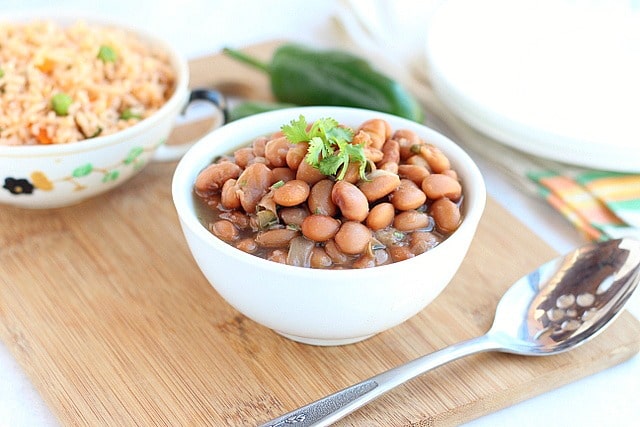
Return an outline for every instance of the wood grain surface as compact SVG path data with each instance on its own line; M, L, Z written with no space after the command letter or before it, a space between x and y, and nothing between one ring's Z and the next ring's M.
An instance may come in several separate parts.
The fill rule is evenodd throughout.
M242 316L222 300L199 272L182 236L170 196L170 181L176 163L154 163L121 187L107 194L68 208L49 210L27 210L0 206L0 336L63 426L241 426L257 424L418 356L480 334L489 327L498 298L513 281L555 255L548 246L491 198L467 257L449 287L425 310L401 325L362 342L342 347L316 347L292 342ZM640 323L626 311L605 333L576 350L558 356L530 358L494 353L480 354L456 361L409 382L338 423L347 426L448 426L467 421L622 362L640 350ZM269 98L266 79L217 55L192 62L192 84L214 86L262 99ZM251 47L266 58L275 44Z

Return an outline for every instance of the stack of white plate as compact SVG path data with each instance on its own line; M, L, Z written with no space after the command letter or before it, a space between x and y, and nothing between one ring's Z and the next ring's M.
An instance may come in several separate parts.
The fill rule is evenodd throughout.
M581 166L613 171L640 172L640 2L627 1L511 0L447 0L433 14L428 26L427 53L430 77L435 91L448 108L473 127L498 141L533 155Z

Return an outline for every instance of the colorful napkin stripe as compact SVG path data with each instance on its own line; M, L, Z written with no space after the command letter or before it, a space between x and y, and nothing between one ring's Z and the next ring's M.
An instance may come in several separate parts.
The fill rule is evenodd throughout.
M640 175L593 171L594 172L586 172L577 177L576 180L597 198L603 201L609 209L617 215L622 220L630 226L640 228Z
M552 206L568 219L587 239L595 241L627 235L640 233L640 175L598 171L582 171L568 175L550 171L527 172L527 177L538 185L540 194Z

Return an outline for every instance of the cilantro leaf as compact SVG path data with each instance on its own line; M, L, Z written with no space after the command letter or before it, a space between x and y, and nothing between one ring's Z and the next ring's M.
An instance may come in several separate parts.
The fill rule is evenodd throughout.
M336 125L336 127L329 129L326 133L328 138L337 141L344 140L342 141L351 142L354 136L354 132L352 129L343 127Z
M318 136L326 140L327 140L329 132L333 129L339 126L339 124L335 119L329 118L320 118L313 123L309 132L310 136Z
M334 118L322 118L315 121L310 126L301 114L297 120L293 120L287 125L280 127L283 133L291 143L308 142L309 146L305 158L306 162L319 170L325 175L334 176L338 180L343 179L351 162L359 163L359 175L364 180L367 162L363 144L352 145L354 134L352 129L341 126Z
M344 165L344 160L341 155L336 155L334 156L326 157L322 159L319 163L319 167L318 168L323 174L328 175L334 175L339 171L340 167ZM343 179L345 170L341 172L342 177L336 177L339 179Z
M306 142L310 140L310 138L307 132L307 124L306 119L301 114L297 120L292 120L289 125L283 125L281 129L283 133L287 138L287 139L293 143Z
M344 148L349 157L349 161L359 163L359 175L361 179L366 179L366 171L367 161L366 157L364 153L364 148L362 144L355 145L351 144L347 144L345 148Z
M326 151L325 153L326 147L324 142L321 138L317 137L313 138L309 141L309 147L306 154L305 159L311 166L318 168L320 160L325 157Z

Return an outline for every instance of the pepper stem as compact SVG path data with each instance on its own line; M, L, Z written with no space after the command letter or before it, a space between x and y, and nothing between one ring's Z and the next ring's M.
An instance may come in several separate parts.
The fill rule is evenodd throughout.
M223 51L226 54L239 61L249 65L262 71L268 74L270 73L270 69L269 64L261 61L240 51L234 49L228 48L224 48Z

